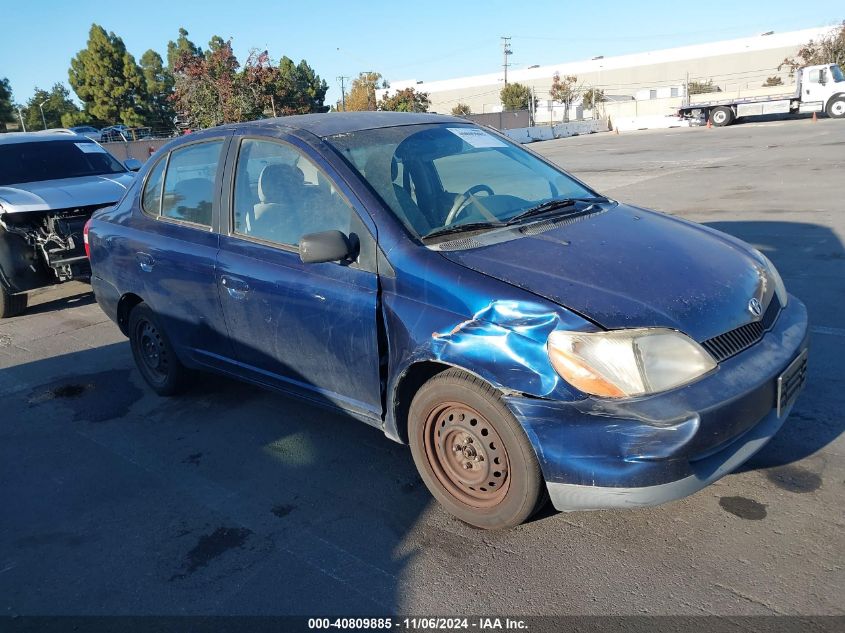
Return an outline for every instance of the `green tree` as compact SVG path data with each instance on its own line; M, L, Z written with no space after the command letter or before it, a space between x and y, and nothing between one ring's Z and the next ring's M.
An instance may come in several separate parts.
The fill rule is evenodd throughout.
M472 114L470 106L463 103L459 103L451 109L451 114L455 116L466 116Z
M86 48L78 52L71 62L69 73L70 84L85 107L85 111L90 119L107 124L120 122L129 126L143 125L146 115L144 108L148 101L145 91L145 82L140 68L132 55L128 53L121 38L111 32L107 33L101 26L95 24L91 27Z
M691 95L717 92L721 92L721 88L719 86L715 85L712 79L705 81L693 81L688 84L688 94Z
M347 111L369 111L376 110L378 106L376 95L376 91L379 87L387 89L388 85L383 79L381 74L376 72L362 72L354 79L346 96L345 106ZM343 109L339 102L338 109Z
M845 19L840 25L831 30L828 34L817 40L811 40L799 49L796 56L784 59L779 68L788 67L791 76L795 70L803 66L832 63L837 64L841 67L845 67Z
M564 106L563 121L569 121L569 109L583 92L583 86L579 85L577 76L573 75L564 76L563 78L556 72L553 76L552 84L549 90L551 99L560 103Z
M606 98L603 90L594 88L590 88L584 92L582 99L582 104L585 109L593 109L598 103L605 102Z
M144 53L140 59L140 67L144 82L144 93L147 101L142 105L145 113L145 123L156 130L168 131L173 129L173 118L175 114L172 103L172 97L174 85L173 75L164 65L162 58L158 53L151 49Z
M180 27L176 41L170 41L167 46L167 64L168 70L172 73L177 62L185 55L194 56L203 56L203 50L187 38L189 34L186 29Z
M81 122L79 109L70 97L70 92L62 83L55 83L49 92L36 87L33 95L28 101L23 111L24 120L27 130L32 131L44 129L46 120L46 128L52 128L67 127ZM43 108L43 120L41 113Z
M283 115L303 114L328 111L328 107L324 105L325 95L328 89L328 84L318 76L305 60L301 60L299 64L294 64L293 60L285 56L280 60L277 78L275 84L274 101L277 113Z
M529 108L532 100L532 92L530 88L519 83L510 83L502 89L500 93L500 97L504 110L509 111L524 110Z
M12 91L9 80L3 77L0 81L0 132L6 131L7 123L15 121L15 110L13 100Z
M392 96L386 93L384 97L378 104L378 109L385 111L408 112L427 112L430 105L429 94L424 92L416 92L414 88L409 87L398 91Z

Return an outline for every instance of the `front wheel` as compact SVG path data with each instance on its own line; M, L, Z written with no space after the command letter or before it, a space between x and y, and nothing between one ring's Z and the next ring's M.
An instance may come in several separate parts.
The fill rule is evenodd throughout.
M13 317L19 315L25 311L27 306L28 298L26 294L14 294L0 281L0 319Z
M826 107L826 114L831 118L841 118L845 117L845 95L840 94L833 97L828 103Z
M187 385L189 374L177 357L167 336L154 313L146 303L140 303L132 309L129 319L128 331L132 352L138 369L149 386L160 396L171 396L180 393Z
M466 523L485 529L511 528L527 520L545 502L545 487L534 450L521 426L493 388L480 380L460 370L452 369L437 375L422 386L413 399L409 413L409 437L413 458L423 481L436 499L452 514Z

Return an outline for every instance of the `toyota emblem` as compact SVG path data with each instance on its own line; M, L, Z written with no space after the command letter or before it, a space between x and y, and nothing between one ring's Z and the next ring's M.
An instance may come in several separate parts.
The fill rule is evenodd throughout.
M748 304L748 310L753 316L758 317L762 314L762 306L760 302L757 298L751 298Z

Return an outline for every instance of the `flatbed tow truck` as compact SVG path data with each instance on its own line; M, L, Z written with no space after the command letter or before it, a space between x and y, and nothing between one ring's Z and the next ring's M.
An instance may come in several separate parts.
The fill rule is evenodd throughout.
M712 125L718 127L730 125L743 117L773 114L823 113L832 118L845 118L845 77L841 68L835 64L823 64L804 67L796 71L794 88L789 92L778 92L774 94L758 95L691 102L697 95L687 96L686 102L678 111L678 116L684 119L703 121L708 119Z

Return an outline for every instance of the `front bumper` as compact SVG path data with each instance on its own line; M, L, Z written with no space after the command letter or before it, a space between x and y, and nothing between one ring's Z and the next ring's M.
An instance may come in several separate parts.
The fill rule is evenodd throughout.
M554 507L560 511L651 506L688 496L729 473L751 457L780 429L792 405L777 410L778 377L807 348L807 314L804 305L792 296L770 331L756 345L721 363L715 372L688 386L653 396L622 401L595 398L566 402L518 397L506 397L507 403L522 424L537 453Z

